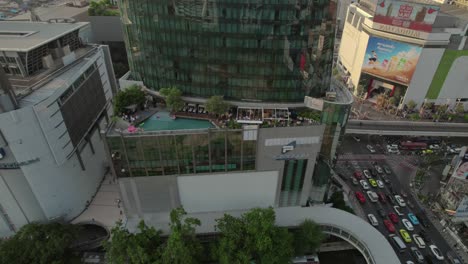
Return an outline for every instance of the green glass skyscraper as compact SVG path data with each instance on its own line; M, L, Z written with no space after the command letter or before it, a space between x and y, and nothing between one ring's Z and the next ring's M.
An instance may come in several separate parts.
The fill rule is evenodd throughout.
M332 63L336 3L328 0L146 0L120 0L120 5L132 79L142 81L148 87L155 90L167 87L176 87L183 91L184 95L194 97L208 97L214 95L222 95L229 100L252 100L266 102L302 102L305 96L319 96L329 87Z

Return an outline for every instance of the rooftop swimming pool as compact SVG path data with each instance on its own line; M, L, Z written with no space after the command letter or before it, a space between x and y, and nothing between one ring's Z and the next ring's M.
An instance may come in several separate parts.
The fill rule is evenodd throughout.
M210 121L185 118L180 118L172 119L169 112L157 112L138 126L146 131L176 130L195 129L213 128L215 127Z

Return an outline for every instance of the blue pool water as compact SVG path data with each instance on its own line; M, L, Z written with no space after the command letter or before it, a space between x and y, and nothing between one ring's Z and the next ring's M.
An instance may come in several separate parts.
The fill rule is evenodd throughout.
M206 120L202 120L183 118L176 118L175 120L171 119L169 112L158 112L143 122L140 126L142 128L146 131L170 130L193 129L214 128L214 125L210 122Z

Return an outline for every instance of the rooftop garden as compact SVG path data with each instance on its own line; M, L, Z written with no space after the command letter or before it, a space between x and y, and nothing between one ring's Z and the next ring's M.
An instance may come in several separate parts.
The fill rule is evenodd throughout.
M102 0L98 1L91 1L89 6L88 13L89 16L119 16L120 14L117 6L113 5L109 0Z

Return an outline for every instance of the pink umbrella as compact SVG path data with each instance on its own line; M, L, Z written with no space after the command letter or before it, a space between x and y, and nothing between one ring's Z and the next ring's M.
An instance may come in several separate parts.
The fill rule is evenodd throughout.
M131 133L133 133L137 131L137 128L134 126L132 125L128 127L127 131Z

